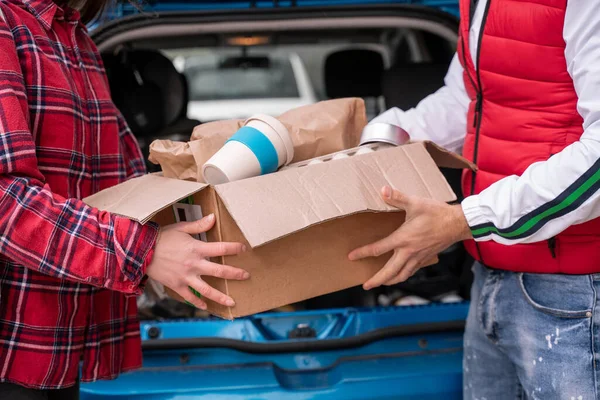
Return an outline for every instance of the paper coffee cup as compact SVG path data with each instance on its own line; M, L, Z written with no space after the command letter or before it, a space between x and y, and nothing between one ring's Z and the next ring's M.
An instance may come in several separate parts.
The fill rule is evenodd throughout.
M262 115L252 117L226 142L224 146L203 165L203 175L206 182L210 184L215 185L275 172L278 168L291 162L294 154L294 149L289 133L283 124L273 117Z
M260 175L261 175L261 166L255 154L245 145L236 141L227 141L225 145L206 162L203 167L203 174L205 182L212 185L216 185Z
M268 115L260 114L251 117L247 119L244 125L258 130L268 137L277 151L279 160L278 167L291 163L294 156L294 147L289 133L286 127L277 119Z

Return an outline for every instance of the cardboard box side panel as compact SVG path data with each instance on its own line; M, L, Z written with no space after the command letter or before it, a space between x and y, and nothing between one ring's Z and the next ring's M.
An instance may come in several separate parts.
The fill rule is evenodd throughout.
M217 217L217 222L214 228L207 232L206 237L208 242L212 242L221 241L218 225L218 217L216 207L216 203L212 200L215 195L213 188L208 188L192 195L193 204L201 206L202 210L202 215L206 216L213 212ZM169 225L178 222L173 207L171 206L156 214L152 220L162 226ZM231 319L230 313L227 307L223 306L218 306L207 299L204 299L207 303L210 312L221 317ZM226 285L224 280L218 278L203 276L202 279L206 281L209 285L222 292L226 293ZM169 294L181 301L182 299L174 295L171 289ZM221 259L214 259L213 262L221 263Z
M404 221L404 213L399 212L385 213L371 213L367 212L354 215L313 226L305 230L255 249L239 256L226 257L225 263L249 270L251 276L250 280L245 282L229 281L229 294L238 302L232 309L232 317L239 317L270 310L310 298L362 284L379 270L389 258L390 254L357 262L348 261L347 255L353 249L380 239L394 231ZM229 241L245 241L244 237L231 217L225 211L221 216L222 224L228 228L224 230L224 238Z
M201 192L196 194L194 200L195 203L201 205L204 215L215 214L216 220L214 227L207 233L207 242L218 242L223 241L221 230L221 219L215 192L212 186ZM204 299L207 304L209 312L226 319L232 319L231 313L228 307L215 303L208 299ZM202 276L202 279L211 286L223 293L228 294L226 280L219 278L207 276ZM219 264L223 264L223 257L214 257L211 261Z
M223 219L223 211L224 207L221 202L212 186L207 196L202 199L202 204L206 204L215 215L216 219L215 227L211 231L214 236L212 241L231 241L226 236L224 232ZM229 320L233 319L232 311L229 307L213 302L207 299L208 311L213 314ZM228 295L231 295L229 291L229 281L225 279L210 277L204 277L203 279L212 286L222 292ZM228 265L224 256L212 259L212 261L223 265Z
M388 185L406 194L446 201L455 201L455 195L422 143L417 143L335 161L290 170L215 186L217 193L253 248L261 246L316 224L357 213L372 211L394 211L393 207L386 204L380 197L380 190L384 185Z
M424 146L422 147L411 148L411 151L406 151L406 158L411 162L413 169L419 177L419 181L425 186L430 198L441 199L447 202L451 202L456 200L456 195L442 174L434 160L430 158ZM406 149L406 147L402 147L401 148Z

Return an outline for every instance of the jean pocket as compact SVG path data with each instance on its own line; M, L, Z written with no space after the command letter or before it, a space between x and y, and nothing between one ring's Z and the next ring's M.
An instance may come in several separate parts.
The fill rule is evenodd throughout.
M529 303L536 309L542 312L562 318L585 318L591 316L596 295L591 278L586 275L533 274L521 273L518 276L519 283L524 296Z

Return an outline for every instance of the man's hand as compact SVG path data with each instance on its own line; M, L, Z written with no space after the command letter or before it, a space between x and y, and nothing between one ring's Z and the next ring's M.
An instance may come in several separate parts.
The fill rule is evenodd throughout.
M382 198L389 204L406 212L406 220L397 230L387 237L379 241L355 250L349 254L349 259L354 261L368 257L376 257L393 250L393 255L383 268L379 272L363 285L366 291L382 285L392 285L406 280L429 261L453 244L459 241L471 238L471 232L463 213L460 205L449 205L443 202L406 196L386 186L382 190Z
M190 235L206 232L214 226L216 216L212 214L202 219L194 222L184 222L170 225L161 229L151 264L147 267L147 275L174 291L186 301L201 309L207 309L207 303L198 297L204 297L226 306L234 306L235 302L232 298L212 287L202 279L202 276L213 276L225 279L240 280L245 280L250 277L249 273L241 269L211 262L206 258L238 254L246 250L242 244L221 242L206 243L195 239Z

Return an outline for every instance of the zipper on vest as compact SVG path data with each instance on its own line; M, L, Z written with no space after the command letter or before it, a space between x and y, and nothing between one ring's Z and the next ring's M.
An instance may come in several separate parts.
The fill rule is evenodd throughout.
M487 1L482 19L478 38L476 59L475 62L475 68L477 83L476 88L477 92L473 123L475 128L475 135L473 159L473 163L477 165L478 154L479 138L481 125L483 106L483 93L481 85L480 68L480 58L482 41L490 6L492 0L487 0ZM475 186L477 171L471 171L471 188L470 195L474 195L475 191ZM481 263L485 265L485 262L482 255L479 244L475 242L476 249ZM474 87L473 81L468 73L471 82ZM463 44L463 55L464 53L464 42Z
M553 237L547 240L548 245L552 258L556 258L556 246L557 242L556 237Z
M482 106L482 97L480 93L477 93L476 101L474 110L473 127L477 127L478 126L479 116L481 112Z
M475 67L477 83L477 96L474 115L474 124L476 129L475 134L473 161L474 164L477 164L478 154L478 149L483 107L483 94L480 73L480 59L482 42L490 6L492 0L488 0L485 7L478 38L478 41ZM471 195L473 195L475 191L476 172L472 172L471 189Z

